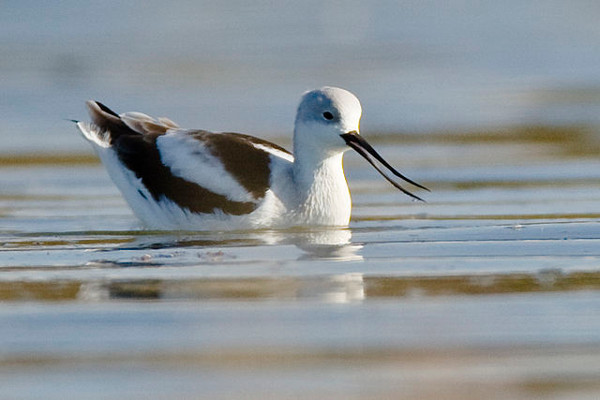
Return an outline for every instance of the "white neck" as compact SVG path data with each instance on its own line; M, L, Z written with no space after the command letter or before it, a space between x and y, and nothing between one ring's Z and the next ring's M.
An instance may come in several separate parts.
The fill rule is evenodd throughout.
M296 211L300 220L312 225L345 225L349 223L351 208L351 200L342 165L343 152L338 151L328 155L318 149L308 149L300 147L295 149L295 160L293 170L293 174L298 196L298 207Z

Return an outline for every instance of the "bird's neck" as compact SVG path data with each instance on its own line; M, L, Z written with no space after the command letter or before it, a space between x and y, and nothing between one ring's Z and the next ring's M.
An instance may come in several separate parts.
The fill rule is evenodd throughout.
M351 208L351 199L342 164L343 152L338 152L323 158L323 154L314 151L309 153L295 154L294 169L294 178L297 190L299 210L303 215L303 219L311 224L334 225L347 225L349 221Z

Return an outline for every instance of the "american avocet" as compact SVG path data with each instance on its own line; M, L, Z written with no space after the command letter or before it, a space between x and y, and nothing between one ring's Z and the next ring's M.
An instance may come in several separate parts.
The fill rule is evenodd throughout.
M293 154L270 142L238 133L214 133L202 130L183 129L169 119L152 117L135 111L118 115L99 102L87 101L92 123L77 122L77 126L92 145L107 169L110 176L138 218L151 228L196 230L257 228L295 226L343 226L349 223L351 211L351 199L342 164L344 151L353 148L370 163L394 186L411 197L421 200L394 181L376 164L375 159L398 177L422 189L427 189L402 175L387 163L359 134L359 122L362 111L359 101L352 93L340 88L324 87L304 94L297 111L293 140Z

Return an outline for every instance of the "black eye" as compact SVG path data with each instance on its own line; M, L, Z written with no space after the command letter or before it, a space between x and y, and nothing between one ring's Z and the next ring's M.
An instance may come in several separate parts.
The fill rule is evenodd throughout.
M334 117L332 113L328 111L327 111L322 114L325 119L328 120L332 120Z

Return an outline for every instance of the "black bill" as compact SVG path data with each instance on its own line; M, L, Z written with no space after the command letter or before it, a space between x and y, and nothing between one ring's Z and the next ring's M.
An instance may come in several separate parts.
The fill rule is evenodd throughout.
M402 192L411 197L420 201L425 201L421 198L411 193L396 182L383 171L375 162L372 157L373 157L377 160L391 172L396 176L413 185L419 188L429 191L429 189L406 177L395 169L377 153L375 149L357 132L353 131L345 134L340 135L345 141L347 145L356 151L368 161L385 179Z

